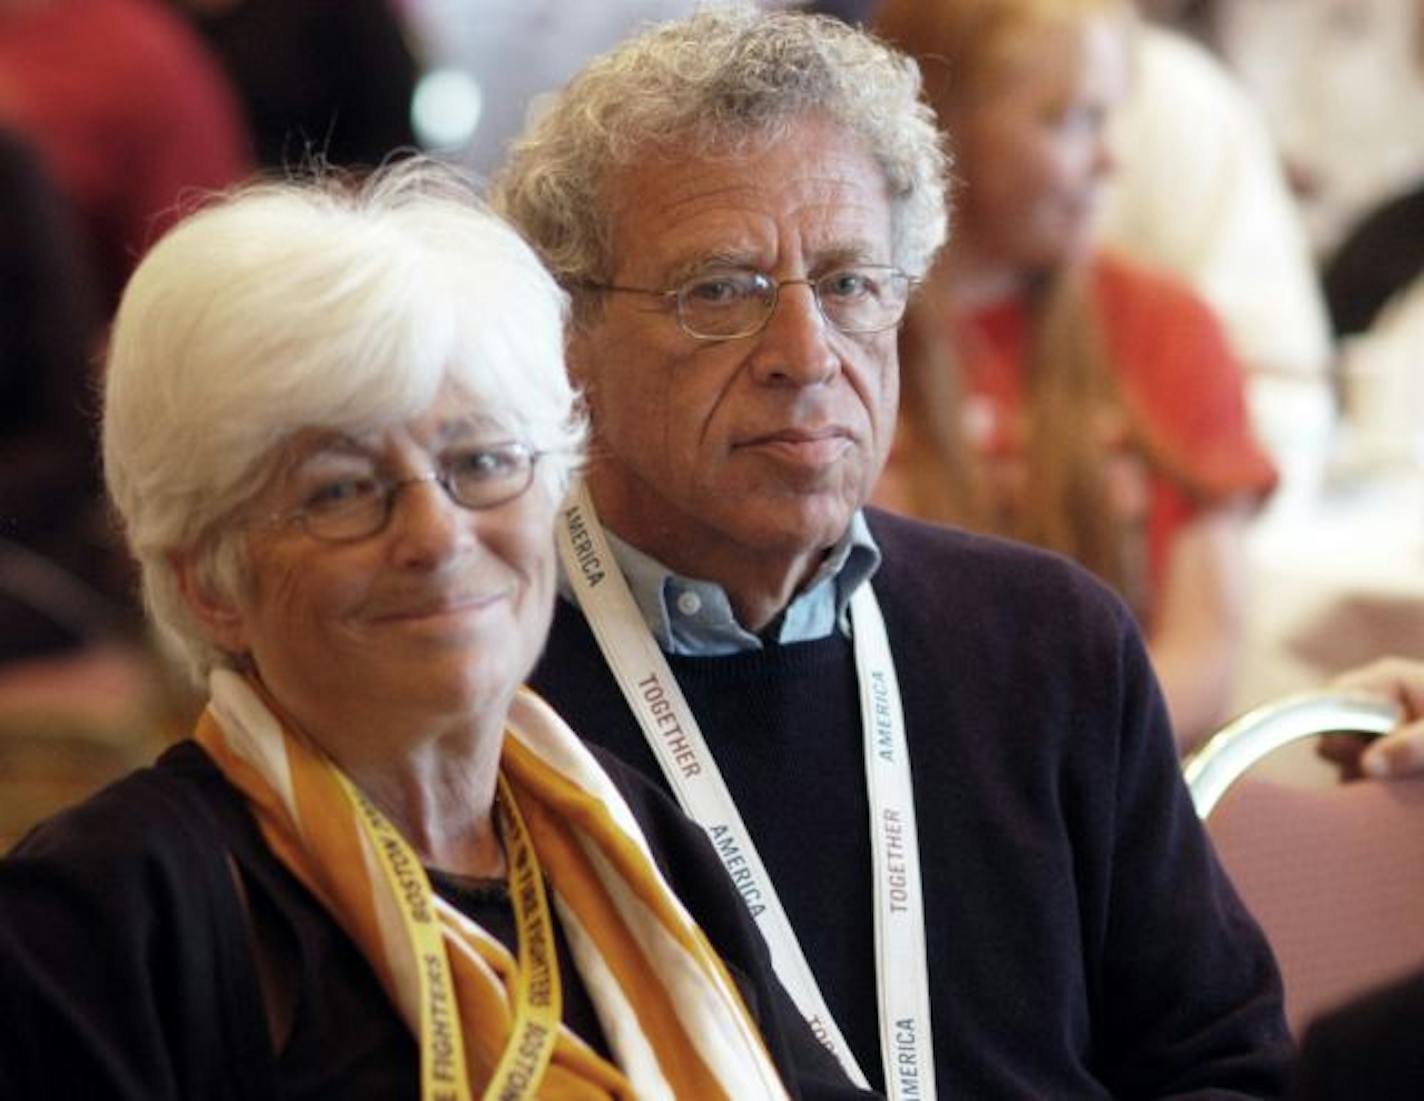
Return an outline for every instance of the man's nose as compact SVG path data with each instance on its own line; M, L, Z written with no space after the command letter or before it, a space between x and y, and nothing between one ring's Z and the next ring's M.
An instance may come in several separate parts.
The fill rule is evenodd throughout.
M751 355L751 364L758 380L773 384L803 386L814 385L828 381L838 373L841 363L839 354L833 345L834 328L821 311L813 284L809 280L793 279L780 281L772 314L757 339Z

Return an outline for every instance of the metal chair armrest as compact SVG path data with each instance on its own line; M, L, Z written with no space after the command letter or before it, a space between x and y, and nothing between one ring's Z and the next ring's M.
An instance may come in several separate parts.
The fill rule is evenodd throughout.
M1184 775L1199 817L1205 819L1231 784L1265 755L1293 741L1326 733L1347 732L1379 736L1389 732L1402 721L1402 711L1396 703L1371 695L1324 690L1289 695L1253 709L1222 728L1184 764Z

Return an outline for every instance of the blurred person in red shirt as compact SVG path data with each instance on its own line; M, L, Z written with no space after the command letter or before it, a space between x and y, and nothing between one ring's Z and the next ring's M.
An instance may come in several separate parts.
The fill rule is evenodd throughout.
M233 91L202 44L178 18L153 0L0 0L0 118L35 144L48 171L71 202L91 253L106 314L110 312L128 275L147 247L177 218L185 192L226 188L246 175L251 167L250 143Z
M1128 0L945 0L933 4L887 0L877 8L876 30L920 61L928 95L957 149L956 240L926 277L901 334L902 400L896 443L876 496L878 503L929 519L993 531L1068 554L1117 588L1142 623L1181 750L1188 750L1223 718L1230 699L1244 607L1242 530L1248 516L1275 484L1274 468L1251 434L1241 373L1219 322L1202 301L1176 281L1096 248L1095 219L1113 163L1106 126L1128 91L1133 10Z

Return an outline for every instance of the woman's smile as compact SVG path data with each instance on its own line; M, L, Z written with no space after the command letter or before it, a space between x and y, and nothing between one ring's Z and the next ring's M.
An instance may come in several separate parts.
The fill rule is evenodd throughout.
M481 618L505 603L514 595L514 585L505 585L468 593L455 593L401 601L382 608L369 617L371 621L380 624L432 624Z

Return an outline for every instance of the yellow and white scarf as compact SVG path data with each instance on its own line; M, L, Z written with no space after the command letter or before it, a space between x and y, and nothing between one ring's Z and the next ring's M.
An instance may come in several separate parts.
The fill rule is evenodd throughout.
M284 728L255 687L234 672L213 672L210 703L194 736L249 801L268 845L354 939L420 1044L423 1101L534 1097L562 1099L784 1098L785 1090L741 998L714 950L663 879L627 803L589 752L544 701L522 688L510 711L501 761L500 792L521 958L433 893L418 858L376 807L304 735ZM618 1067L613 1066L558 1022L560 996L544 880Z

